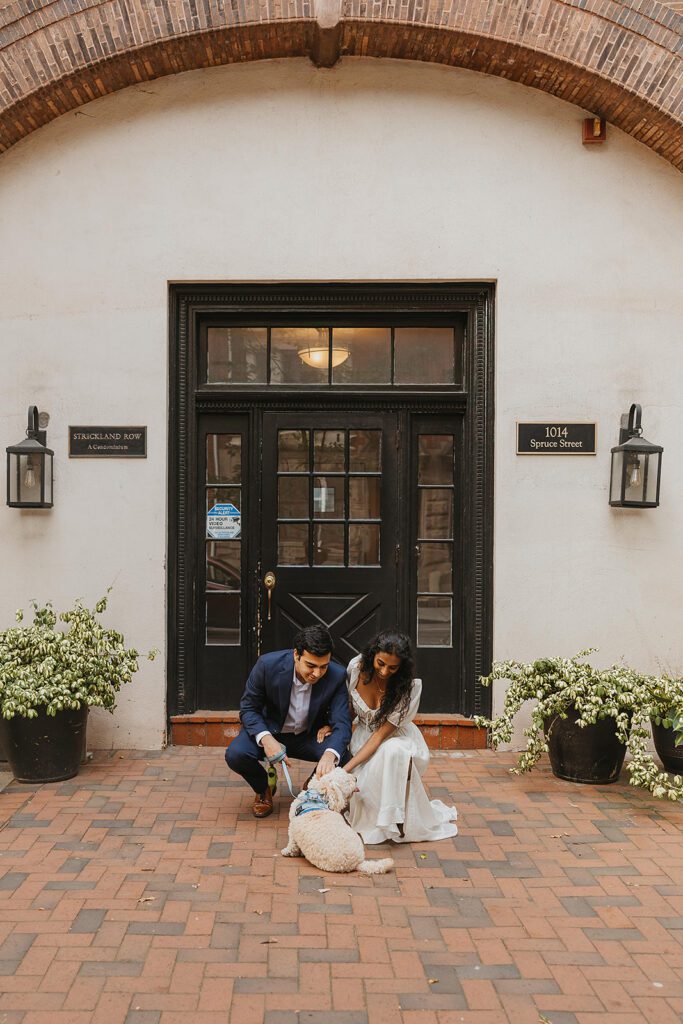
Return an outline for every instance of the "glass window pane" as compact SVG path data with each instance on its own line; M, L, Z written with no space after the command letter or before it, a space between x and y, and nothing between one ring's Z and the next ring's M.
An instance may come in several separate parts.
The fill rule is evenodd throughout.
M350 524L349 529L349 566L374 565L380 565L380 529L379 524Z
M653 502L656 500L657 480L659 472L659 465L661 458L661 453L650 455L645 455L643 471L644 473L643 481L645 489L644 499L649 502ZM47 477L49 480L49 472Z
M446 543L424 542L419 545L418 558L418 591L433 593L447 593L452 591L452 543Z
M391 383L391 328L333 328L333 362L332 379L335 384L354 383L362 384L375 383Z
M233 504L241 513L241 489L238 485L237 487L208 487L206 494L207 499L206 504L207 511L217 504Z
M303 524L279 524L278 529L278 565L309 565L308 540L308 524Z
M206 544L206 591L235 591L240 589L241 583L241 543L238 539L230 541L213 541Z
M418 538L428 538L451 539L453 535L453 490L444 488L436 489L420 489L418 493L419 501L418 524Z
M380 477L349 477L349 519L378 519L380 515Z
M279 430L278 435L278 468L280 472L307 472L309 468L309 430Z
M222 328L207 328L207 383L265 383L267 379L266 373L267 363L267 329L263 327L220 327Z
M344 525L324 524L315 526L314 531L313 558L313 564L317 566L344 566Z
M349 466L350 472L381 472L381 430L349 430Z
M309 477L284 476L278 479L278 517L282 519L309 519Z
M210 593L206 595L206 644L211 645L236 645L240 643L240 611L241 599L240 594Z
M218 483L227 484L240 483L241 473L241 434L207 434L206 441L207 471L206 484Z
M339 519L345 516L344 484L345 477L314 477L313 506L313 514L315 519L328 518Z
M345 467L344 456L345 434L343 430L329 429L331 430L315 430L314 435L314 469L319 472L343 472Z
M418 484L441 484L452 485L454 478L453 464L454 440L452 435L425 435L419 435L418 444Z
M271 383L328 384L329 344L329 328L278 328L271 329Z
M439 328L405 327L395 329L395 357L394 382L398 384L454 384L454 332L452 327Z
M452 623L452 599L437 597L417 597L417 646L422 647L451 647Z

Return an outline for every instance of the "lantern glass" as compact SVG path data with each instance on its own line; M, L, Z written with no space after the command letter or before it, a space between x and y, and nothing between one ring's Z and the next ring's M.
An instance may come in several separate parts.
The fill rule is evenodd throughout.
M661 451L638 451L617 449L612 452L612 469L610 489L610 504L627 507L656 507L659 502L659 483L661 459Z

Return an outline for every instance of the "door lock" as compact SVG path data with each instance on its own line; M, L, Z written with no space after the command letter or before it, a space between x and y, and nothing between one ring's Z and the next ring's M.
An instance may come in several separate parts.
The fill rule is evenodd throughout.
M271 621L271 609L272 591L274 590L276 583L276 577L273 571L268 571L263 578L263 583L268 593L268 621Z

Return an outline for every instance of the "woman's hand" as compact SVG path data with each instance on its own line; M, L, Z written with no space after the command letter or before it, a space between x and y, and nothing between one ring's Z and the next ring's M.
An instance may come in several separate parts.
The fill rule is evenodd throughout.
M317 742L322 743L326 737L332 734L332 729L329 725L325 725L318 730L317 735Z

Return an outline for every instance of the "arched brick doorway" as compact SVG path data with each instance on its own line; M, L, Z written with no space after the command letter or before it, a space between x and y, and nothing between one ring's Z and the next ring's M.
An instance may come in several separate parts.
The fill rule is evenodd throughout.
M321 66L330 66L345 56L383 57L441 63L499 76L545 91L603 117L677 166L683 169L683 79L680 49L683 21L674 4L596 0L574 5L563 0L513 0L496 6L482 0L465 0L453 6L443 0L368 9L367 0L292 0L275 11L265 0L246 0L241 4L219 0L84 0L67 5L61 0L15 0L0 10L0 150L5 150L51 120L94 99L130 85L189 70L269 58L308 57Z

